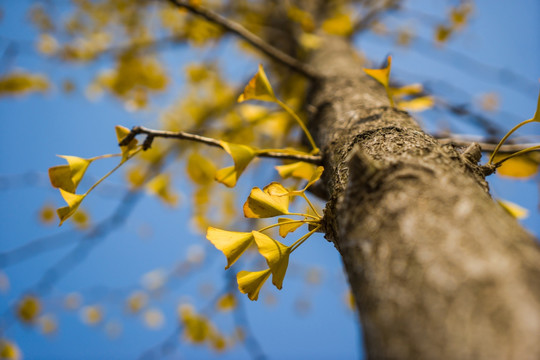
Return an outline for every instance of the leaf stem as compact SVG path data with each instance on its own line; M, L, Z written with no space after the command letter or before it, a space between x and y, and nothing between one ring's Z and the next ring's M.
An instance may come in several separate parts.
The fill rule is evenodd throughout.
M319 150L314 141L310 133L304 123L299 117L290 107L280 100L276 98L276 103L281 107L295 119L300 126L304 132L313 149L312 153L314 154L318 154Z
M301 195L308 204L314 213L320 218L322 218L320 214L318 213L316 209L312 203L305 194L305 192L302 192Z
M510 135L516 131L518 129L523 126L527 124L535 121L534 117L533 119L526 120L518 124L511 129L501 140L498 144L493 152L490 157L490 158L487 165L492 164L495 157L500 148ZM519 153L522 151L518 152Z
M286 221L279 223L279 222L262 228L256 231L260 232L265 231L272 228L283 225L291 224L296 223L313 223L314 221L304 219L300 220L293 220L291 219L290 221Z
M536 146L531 147L514 153L501 160L494 164L497 168L498 167L504 163L506 161L514 157L530 152L540 149L540 145L536 145Z
M125 159L121 160L120 163L111 170L90 187L84 195L85 197L102 182L119 168L128 160L134 156L142 150L142 145L141 147L132 153L128 155Z
M319 225L305 235L303 236L291 245L291 253L299 247L306 240L322 226L320 225Z

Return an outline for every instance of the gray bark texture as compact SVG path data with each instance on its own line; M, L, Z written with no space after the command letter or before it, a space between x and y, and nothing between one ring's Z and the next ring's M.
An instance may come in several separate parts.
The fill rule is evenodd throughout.
M449 145L440 145L435 139L424 133L409 114L390 107L383 87L364 74L355 54L346 41L329 37L309 63L324 76L314 84L309 97L310 127L322 152L325 171L323 175L329 201L325 210L326 238L333 242L341 255L355 299L363 329L366 353L369 359L505 359L540 360L540 249L535 239L489 197L488 188L476 159Z

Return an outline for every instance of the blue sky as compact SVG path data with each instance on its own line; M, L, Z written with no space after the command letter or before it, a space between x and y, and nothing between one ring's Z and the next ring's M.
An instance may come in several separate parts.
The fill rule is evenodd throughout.
M199 311L208 310L208 305L227 281L224 258L203 237L192 230L189 223L189 193L191 189L187 181L177 179L174 186L184 195L177 209L166 208L152 196L143 196L134 208L124 226L108 235L58 283L44 300L45 311L57 314L59 331L54 336L44 336L34 329L15 323L3 335L17 342L28 359L132 359L167 338L176 328L176 308L179 302L192 301ZM50 187L46 174L48 168L62 162L55 154L67 154L87 157L116 152L114 125L152 124L156 112L128 113L118 101L108 98L90 103L80 89L72 95L64 95L58 90L42 95L0 99L0 113L3 120L0 138L0 200L5 205L0 209L1 253L39 238L71 230L71 224L59 228L41 225L38 219L39 210L46 203L63 206L57 190ZM529 80L535 92L529 94L519 91L488 71L470 70L456 62L457 57L445 55L445 48L430 50L396 49L393 42L371 33L355 40L365 53L373 61L382 61L389 52L394 56L392 77L405 83L424 82L432 87L436 95L458 102L474 102L479 94L498 92L502 112L490 116L507 129L533 115L540 86L540 45L538 41L540 5L536 0L519 1L519 5L484 0L477 2L472 23L446 47L467 57L469 66L474 62L484 64L484 69L496 68L509 69ZM251 327L265 354L271 359L357 359L360 353L360 336L355 314L345 305L346 284L339 257L332 245L318 235L296 254L281 292L267 286L265 291L277 300L275 306L242 298ZM123 308L125 298L131 291L142 288L141 281L145 274L154 271L169 272L188 257L188 249L205 252L204 264L190 275L172 281L163 295L152 297L151 306L165 313L165 325L159 330L148 330L139 317L126 315ZM69 245L1 270L9 277L10 290L0 295L0 309L6 322L9 307L18 296L38 281L44 271L70 251L74 245ZM540 232L538 178L518 180L492 176L490 184L495 196L512 201L528 209L531 215L522 224L537 236ZM30 51L22 50L11 64L2 63L2 72L19 67L48 73L54 80L73 78L81 85L88 82L96 70L108 64L106 59L90 68L63 65L53 61L44 62ZM2 1L4 15L0 24L0 51L5 50L6 38L31 43L35 33L26 25L24 9L27 2ZM122 178L119 174L111 179L109 192L97 193L84 202L95 222L113 213L122 196ZM105 321L96 328L81 323L79 313L64 310L61 305L64 294L72 292L82 293L85 305L99 304L105 311ZM420 119L427 129L437 129L441 123L450 125L453 131L465 134L482 135L479 128L430 110ZM255 59L238 59L230 55L223 58L229 76L244 80L256 71ZM406 8L441 19L451 1L406 1ZM182 49L164 51L163 56L181 72L182 66L210 53L202 50L190 54ZM181 343L171 358L203 359L215 355L209 349ZM414 20L411 10L410 20L403 20L406 15L387 15L387 24L405 23L430 42L431 34L423 21ZM240 190L247 196L251 187L266 185L273 163L269 160L268 171L246 177ZM214 319L220 328L231 332L235 324L229 314L216 314ZM250 358L244 347L239 346L217 357L227 359ZM308 271L319 271L322 275L321 285L308 285L304 279ZM106 333L107 324L121 324L123 331L118 338L111 340ZM158 99L159 105L175 98L183 82L177 79L172 91ZM97 175L111 167L111 162L95 165L92 172ZM76 231L66 234L67 241L80 242L80 234ZM532 125L520 134L540 134L539 125ZM203 296L205 286L214 286L210 296ZM227 44L224 54L232 54L235 45Z

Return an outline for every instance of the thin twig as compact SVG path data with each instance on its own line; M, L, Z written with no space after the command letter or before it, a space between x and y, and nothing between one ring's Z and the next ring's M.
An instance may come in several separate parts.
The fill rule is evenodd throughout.
M208 9L198 6L193 5L186 1L174 0L167 0L173 5L187 10L192 13L202 17L211 22L221 26L226 30L237 35L261 51L275 60L278 61L299 73L311 79L315 79L319 77L316 71L306 64L290 56L279 49L271 45L238 23L224 17Z
M451 137L438 138L439 143L444 144L451 144L459 146L467 147L473 142L478 144L483 152L493 152L498 144L494 142L484 141L478 141L457 136L449 136ZM540 145L540 144L536 143L521 143L519 144L508 144L502 145L498 151L498 153L512 153Z
M123 146L127 144L139 134L143 134L147 136L147 139L145 140L143 149L148 149L151 145L152 140L155 138L170 138L180 140L187 140L202 143L209 146L223 148L222 143L216 139L181 131L177 132L150 129L140 126L134 126L131 131L118 145ZM322 160L321 156L315 155L309 155L284 153L274 150L266 151L262 150L255 156L260 157L283 159L302 161L315 164L320 164Z

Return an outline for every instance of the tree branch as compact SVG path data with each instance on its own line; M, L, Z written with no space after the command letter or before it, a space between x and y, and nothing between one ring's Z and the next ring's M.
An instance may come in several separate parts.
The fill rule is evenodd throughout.
M143 143L143 150L146 150L150 148L154 138L170 138L180 140L186 140L203 143L209 146L223 148L222 143L216 139L203 136L180 131L176 132L149 129L141 126L134 126L131 131L119 144L119 146L124 146L126 145L139 134L143 134L147 136ZM256 156L259 157L294 160L317 164L321 164L321 156L315 155L308 155L284 153L274 150L260 150Z
M189 4L187 1L175 0L166 0L177 7L185 9L192 13L202 17L207 20L221 26L226 30L237 35L270 57L294 70L299 73L311 79L315 79L319 77L318 73L314 71L311 67L274 47L241 25L210 10L202 7Z

